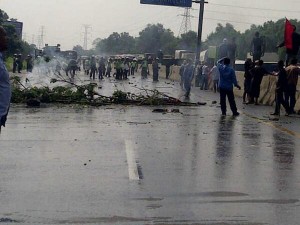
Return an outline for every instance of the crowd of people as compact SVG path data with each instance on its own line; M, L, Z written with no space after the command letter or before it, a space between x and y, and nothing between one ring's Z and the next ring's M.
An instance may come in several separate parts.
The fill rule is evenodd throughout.
M294 26L293 41L293 50L287 49L286 62L280 60L277 64L277 71L268 71L265 69L263 60L261 59L265 53L265 40L260 36L259 31L255 33L250 45L250 55L253 57L245 60L244 69L244 84L243 103L259 105L259 100L261 88L261 84L264 76L272 75L279 77L276 84L275 99L276 104L275 111L270 115L280 115L280 106L282 105L286 111L286 115L295 114L296 95L296 91L300 69L298 65L297 55L300 45L300 35L296 33L296 29ZM189 98L191 87L191 83L195 74L196 86L199 86L201 90L208 90L209 79L212 84L214 92L219 92L222 115L226 115L226 97L227 97L233 114L234 116L239 115L237 110L233 92L233 87L241 88L237 82L236 74L234 69L235 65L235 54L236 48L235 39L232 39L230 44L227 43L227 39L225 37L218 49L218 55L219 59L215 65L209 62L198 63L195 68L190 60L184 61L180 69L180 75L181 79L180 83L181 87L185 89L186 93L185 96ZM276 47L281 47L285 45L285 41L279 45Z
M264 76L270 75L279 77L276 84L276 104L274 113L271 115L280 115L280 107L283 106L287 115L295 114L296 94L296 89L300 72L297 59L297 55L300 45L300 35L296 33L296 28L294 28L292 50L287 49L287 55L286 62L280 60L277 65L278 68L276 72L266 70L262 58L265 53L265 42L258 32L256 32L250 45L250 54L252 57L245 60L244 69L244 84L243 103L259 105L259 101L261 85ZM31 73L34 67L46 63L46 70L55 74L61 75L61 71L65 71L66 75L74 78L77 71L82 69L87 76L92 80L98 79L102 80L106 77L113 77L117 80L127 80L129 76L133 76L140 69L142 79L146 79L150 74L150 69L152 69L153 82L157 82L159 77L160 65L158 58L144 58L140 61L135 58L122 57L108 58L91 56L85 58L62 60L54 56L53 58L39 56L34 59L30 54L25 59L27 72ZM237 81L235 70L235 60L237 47L234 37L229 43L225 37L217 50L217 62L211 61L196 64L190 59L185 60L181 66L179 72L181 78L180 85L185 91L185 97L189 97L191 92L192 82L195 79L196 86L199 86L201 90L209 90L209 83L212 83L212 88L215 93L219 92L222 115L226 115L227 111L226 106L226 98L227 98L233 115L238 117L239 113L236 106L233 90L234 87L241 88ZM0 98L4 99L3 95L9 91L9 87L3 88L3 84L7 83L7 73L3 61L0 60L1 72L2 74ZM22 54L15 54L13 58L13 73L21 73L23 67ZM5 106L1 106L1 126L5 125L6 116L8 111L7 101L1 100L0 104L5 104ZM7 43L2 39L0 51L4 51L7 47ZM170 64L166 64L166 80L170 75ZM7 38L4 29L0 28L1 39ZM283 42L277 46L278 48L287 45Z

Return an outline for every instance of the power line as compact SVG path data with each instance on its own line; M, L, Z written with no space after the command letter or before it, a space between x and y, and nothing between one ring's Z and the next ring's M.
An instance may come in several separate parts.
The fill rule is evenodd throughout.
M269 19L279 19L283 17L279 17L281 16L275 18L275 17L270 18L272 17L261 16L248 14L239 14L230 12L226 12L211 10L206 10L206 12L217 13L225 14L230 15L232 15L241 16L246 17L244 16L249 17L247 16L252 17L258 18Z
M254 23L247 22L237 21L231 20L221 19L206 17L203 18L205 19L218 21L229 22L234 23L247 24L251 25Z
M223 6L226 7L240 8L245 9L251 9L260 10L267 11L282 12L297 13L299 13L299 11L293 10L289 10L277 9L263 8L253 7L239 6L235 5L223 4L213 3L209 3L209 5Z

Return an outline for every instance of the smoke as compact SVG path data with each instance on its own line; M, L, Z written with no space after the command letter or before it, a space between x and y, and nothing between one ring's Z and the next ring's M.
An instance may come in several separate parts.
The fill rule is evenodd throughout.
M52 88L57 85L51 83L52 78L53 79L60 79L65 80L70 79L66 74L68 63L65 58L57 57L50 60L46 60L42 57L37 57L34 61L34 63L32 72L28 72L26 78L28 78L23 81L23 85L26 87L47 87Z

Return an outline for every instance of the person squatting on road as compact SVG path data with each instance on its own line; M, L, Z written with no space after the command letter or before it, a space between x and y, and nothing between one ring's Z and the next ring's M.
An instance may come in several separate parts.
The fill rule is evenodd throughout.
M184 69L183 76L184 87L186 91L185 96L187 98L189 97L191 89L192 81L194 77L194 67L191 59L187 59L187 63Z
M6 32L3 27L0 26L0 133L1 131L1 127L3 126L5 127L6 122L9 109L11 96L11 90L9 78L9 74L4 63L2 54L8 47L8 38Z
M233 86L238 87L236 88L241 89L237 82L236 75L234 70L230 65L230 59L226 57L221 59L217 61L217 63L220 74L219 86L220 94L220 101L221 105L222 115L226 115L226 96L227 96L233 116L237 116L240 114L237 110L235 99L233 91Z

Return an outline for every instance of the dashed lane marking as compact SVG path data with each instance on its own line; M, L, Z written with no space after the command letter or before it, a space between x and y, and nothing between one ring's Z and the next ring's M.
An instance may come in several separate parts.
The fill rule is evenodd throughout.
M136 155L135 153L133 144L131 140L125 140L126 153L127 159L128 169L129 175L129 179L132 180L140 180L140 178L138 170L138 166L136 160Z

